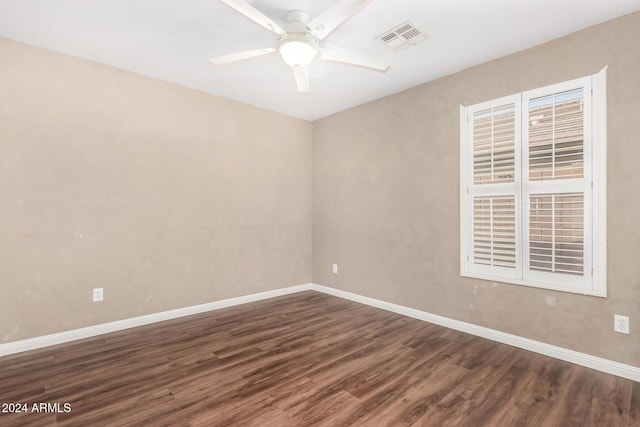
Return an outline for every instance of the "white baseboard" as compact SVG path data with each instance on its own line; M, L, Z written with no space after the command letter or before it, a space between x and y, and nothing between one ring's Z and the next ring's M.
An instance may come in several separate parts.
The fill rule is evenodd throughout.
M383 301L328 287L316 284L312 284L310 289L396 313L481 337L555 358L635 381L640 383L640 368L552 345L457 320Z
M303 285L295 286L268 291L187 307L106 323L23 340L0 344L0 356L3 356L63 343L91 337L135 327L205 312L276 297L312 289L310 284Z
M520 348L618 376L640 382L640 368L533 340L449 318L340 290L320 285L310 283L302 285L284 288L167 311L102 324L24 340L0 344L0 356L4 356L104 334L149 324L252 302L309 290L313 290L403 315Z

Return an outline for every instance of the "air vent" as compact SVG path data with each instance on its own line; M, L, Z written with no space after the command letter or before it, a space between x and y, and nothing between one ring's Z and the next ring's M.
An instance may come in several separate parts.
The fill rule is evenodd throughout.
M390 48L397 52L404 50L421 42L430 37L429 34L421 30L410 21L407 21L376 37L376 39L380 41Z

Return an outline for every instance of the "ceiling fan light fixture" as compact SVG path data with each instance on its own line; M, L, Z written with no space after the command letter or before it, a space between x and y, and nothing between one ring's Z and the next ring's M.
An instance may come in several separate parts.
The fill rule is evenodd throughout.
M263 27L268 29L279 36L277 48L284 62L291 67L295 78L297 88L299 93L309 93L309 65L318 55L324 60L336 62L380 72L387 72L390 66L383 60L335 46L320 47L320 42L342 24L373 0L335 0L335 4L318 15L312 20L307 12L292 9L286 16L287 24L283 28L250 4L245 0L219 0ZM256 49L226 55L210 60L215 65L221 65L261 56L275 52L276 47Z
M281 38L278 48L281 56L285 63L292 67L305 67L310 64L318 53L318 42L310 35L302 33L289 33Z

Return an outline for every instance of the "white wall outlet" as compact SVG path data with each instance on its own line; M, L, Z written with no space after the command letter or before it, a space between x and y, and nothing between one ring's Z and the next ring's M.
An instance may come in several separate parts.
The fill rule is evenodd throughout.
M614 331L620 333L629 334L629 317L627 316L618 315L614 315Z
M93 291L93 302L103 301L103 288L94 288Z
M332 266L332 270L334 274L337 274L338 272L338 266L337 264L333 264Z

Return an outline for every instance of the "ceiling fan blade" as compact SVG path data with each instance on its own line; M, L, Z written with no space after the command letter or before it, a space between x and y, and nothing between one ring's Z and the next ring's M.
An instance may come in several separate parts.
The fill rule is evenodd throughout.
M296 66L293 67L297 88L299 93L305 93L309 92L309 66L303 67Z
M384 73L388 71L390 67L386 62L380 59L339 47L331 45L320 49L320 54L322 59L325 60L343 63L349 65L357 66Z
M268 17L244 1L242 0L219 0L253 21L267 29L279 35L282 35L286 33L281 27Z
M258 49L246 51L239 52L215 58L211 59L210 62L217 66L219 66L248 59L272 53L277 50L274 48L265 48L263 49Z
M321 41L340 25L358 12L371 2L371 0L341 0L336 4L323 12L308 23L307 26Z

